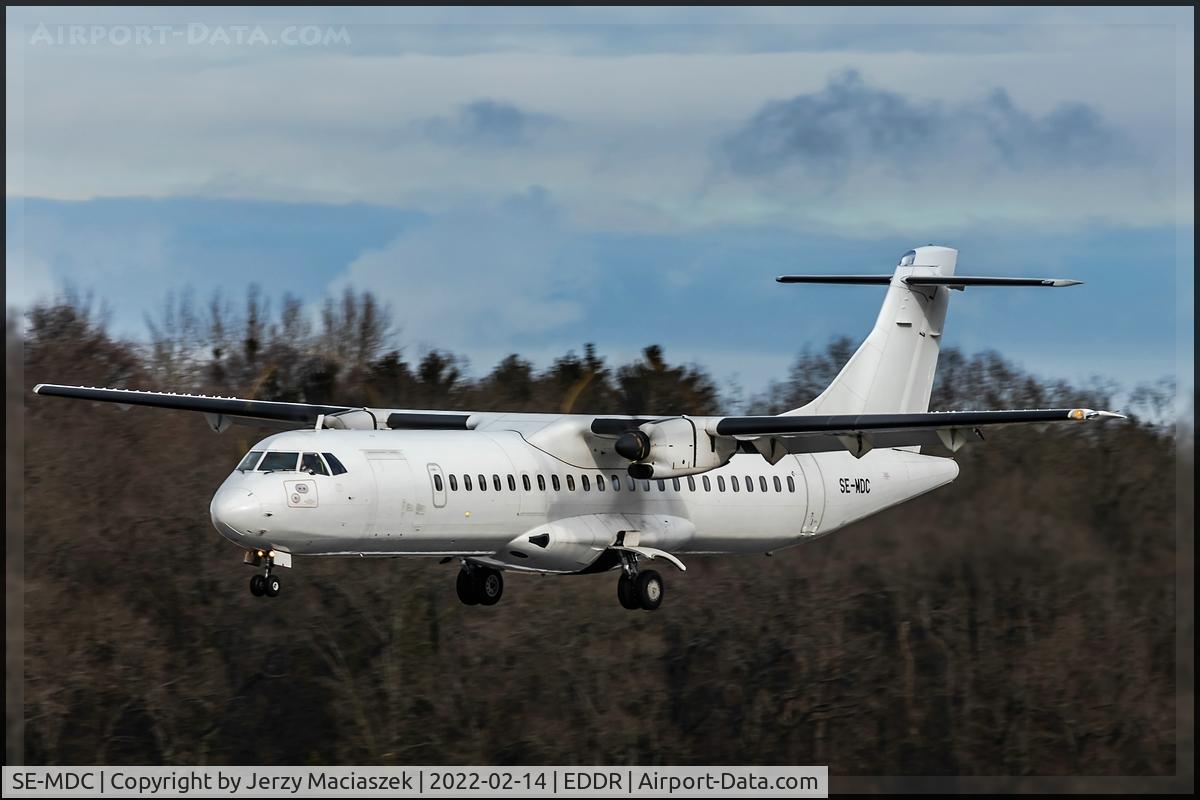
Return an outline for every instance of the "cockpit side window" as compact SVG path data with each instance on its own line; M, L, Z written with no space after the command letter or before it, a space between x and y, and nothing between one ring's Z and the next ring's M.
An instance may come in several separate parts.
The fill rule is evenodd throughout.
M253 470L255 466L263 455L263 451L250 451L242 460L238 465L236 469L242 471Z
M297 463L300 454L297 452L267 452L258 466L258 471L295 471L297 468Z
M914 265L916 256L916 250L908 250L901 258L898 265L902 267Z
M301 466L302 471L307 471L313 474L324 475L329 474L325 466L320 457L317 453L304 453L302 457Z
M339 460L331 453L322 453L329 466L331 475L337 475L346 473L348 471Z

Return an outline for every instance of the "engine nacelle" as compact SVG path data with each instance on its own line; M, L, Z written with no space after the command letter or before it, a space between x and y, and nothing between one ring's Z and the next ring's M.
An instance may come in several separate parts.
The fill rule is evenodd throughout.
M633 462L628 469L629 474L636 479L667 478L699 474L725 465L737 450L737 442L731 438L710 435L688 417L678 417L644 424L637 429L623 433L615 442L614 451Z

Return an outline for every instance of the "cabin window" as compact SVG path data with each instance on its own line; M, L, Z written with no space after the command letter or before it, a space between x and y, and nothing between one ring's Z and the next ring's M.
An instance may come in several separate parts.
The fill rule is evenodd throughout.
M242 471L253 470L255 466L263 455L263 451L250 451L241 461L236 468L237 470Z
M576 487L574 477L569 474L566 477L566 483L569 491L575 491Z
M696 485L695 480L691 475L686 478L689 491L694 492L696 491Z
M473 487L472 486L472 480L470 474L464 474L463 479L463 483L465 491L471 491Z
M433 482L435 490L439 492L443 491L444 486L443 485L442 477L437 474L433 474Z
M450 474L448 477L450 489L452 491L458 491L458 485L456 476L454 474Z
M744 476L745 486L747 492L754 492L754 483L752 477L748 476Z
M759 482L760 490L767 493L768 489L767 481L765 476L759 476ZM776 486L778 489L778 478L776 478Z
M792 476L788 475L786 478L787 488L788 486L788 491L794 493L795 491L795 484Z
M480 491L487 491L487 480L485 474L478 474L478 487Z
M515 492L516 490L516 486L515 477L510 473L507 477L507 482L509 490Z
M583 491L590 491L591 488L590 483L590 477L586 474L581 475L581 487Z
M717 483L718 491L723 492L726 490L725 481L723 476L717 476Z
M672 478L672 486L675 492L680 492L681 488L680 482L678 478Z
M651 488L651 484L649 480L642 481L642 488L644 492L649 492Z
M559 476L556 474L551 474L551 484L554 491L561 491L561 486Z
M531 482L529 476L523 473L522 478L522 483L525 491L531 491Z
M701 481L705 492L711 492L711 483L709 477L706 475L702 477Z
M317 453L304 453L302 457L301 468L303 471L307 471L313 474L327 475L329 474L325 466L320 457Z
M493 474L493 486L494 490L498 492L502 490L502 484L500 476L497 474Z
M322 454L330 468L330 475L336 475L343 474L347 472L346 468L342 464L332 453L326 452Z
M621 486L619 477L616 475L612 475L611 478L612 487L614 491L620 491Z
M596 489L600 492L604 492L606 488L606 483L603 475L598 475L596 478Z
M632 477L628 477L627 482L629 491L636 491L637 487L636 482Z
M782 488L780 478L777 476L773 476L773 481L774 489L776 493L782 492Z
M740 479L736 476L730 476L730 485L733 492L740 492Z
M665 492L666 488L665 481L666 480L660 479L657 482L658 490L661 492Z
M274 471L295 471L300 454L297 452L267 452L264 456L258 467L259 471L269 472Z
M539 474L536 477L537 485L539 490L544 491L546 490L546 483L543 475Z

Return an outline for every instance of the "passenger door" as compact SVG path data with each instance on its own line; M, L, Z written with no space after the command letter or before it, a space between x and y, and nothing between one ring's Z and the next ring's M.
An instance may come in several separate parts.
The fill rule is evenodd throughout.
M807 492L807 509L801 529L802 534L811 535L819 532L825 505L825 491L822 474L817 459L811 454L800 454L795 457L800 466L800 470L804 486Z
M447 501L446 488L446 480L439 465L435 463L427 463L427 470L429 482L429 487L432 494L432 505L436 508L441 508L445 507Z

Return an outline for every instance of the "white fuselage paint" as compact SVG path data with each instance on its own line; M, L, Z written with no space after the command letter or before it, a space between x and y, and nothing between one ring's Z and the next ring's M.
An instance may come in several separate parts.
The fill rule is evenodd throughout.
M572 466L531 445L516 431L360 431L310 430L279 433L260 442L254 450L334 453L348 471L337 476L295 472L232 472L215 495L211 507L214 525L222 535L244 548L281 551L299 555L462 556L505 569L576 573L594 563L620 535L625 543L660 549L676 555L705 553L744 554L778 550L827 533L953 481L959 470L955 461L902 450L876 449L858 460L846 452L788 455L773 466L757 455L739 453L725 466L689 479L634 481L622 470Z

